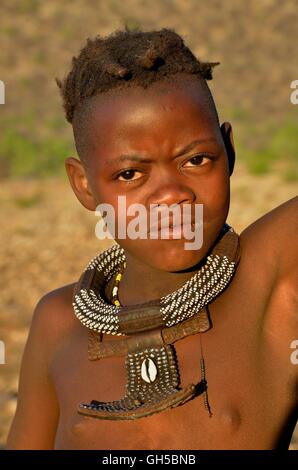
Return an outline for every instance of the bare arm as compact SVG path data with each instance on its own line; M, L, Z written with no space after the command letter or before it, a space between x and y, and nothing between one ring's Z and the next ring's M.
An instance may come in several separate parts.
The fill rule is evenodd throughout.
M50 378L48 365L51 354L51 344L50 311L54 307L52 299L46 296L40 300L35 309L29 335L22 360L19 387L18 403L16 413L8 436L7 445L7 449L53 449L59 414L59 410L56 396L54 386Z
M242 232L241 237L244 243L251 240L254 247L259 247L260 251L264 253L268 253L272 261L272 269L274 269L278 278L285 278L292 279L296 286L298 272L298 195L277 207L250 225Z
M298 337L298 291L297 287L298 271L298 196L279 206L256 221L243 231L241 235L242 242L246 247L252 261L251 269L254 270L255 253L259 253L259 258L264 260L263 266L266 271L266 277L272 278L272 298L281 306L272 311L270 315L266 315L264 327L271 332L271 338L274 338L274 349L278 351L281 362L280 368L289 371L293 383L297 384L298 366L293 364L290 359L291 351L291 345ZM261 265L257 263L257 269L262 269Z

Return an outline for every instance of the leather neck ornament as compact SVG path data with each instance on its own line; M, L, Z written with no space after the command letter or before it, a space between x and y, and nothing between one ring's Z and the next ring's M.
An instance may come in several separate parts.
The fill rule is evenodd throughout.
M191 334L201 333L212 328L207 305L226 288L233 276L239 259L239 238L232 228L225 224L204 264L195 275L176 291L164 297L141 304L117 307L107 302L104 297L104 287L125 260L124 250L117 244L92 259L82 274L75 288L73 299L74 312L80 321L90 330L88 347L89 359L96 360L113 356L126 356L125 364L127 373L126 395L123 399L110 402L93 401L89 404L80 404L78 410L80 414L103 419L135 419L151 415L182 404L200 394L204 393L204 403L210 415L210 410L207 395L204 361L201 357L201 381L181 389L179 385L179 371L174 342ZM103 340L103 333L123 336L123 339L111 341Z

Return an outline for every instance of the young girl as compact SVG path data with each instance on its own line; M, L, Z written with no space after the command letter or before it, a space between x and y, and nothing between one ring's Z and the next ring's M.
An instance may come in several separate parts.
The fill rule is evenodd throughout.
M67 120L72 124L79 159L67 157L66 168L73 191L86 209L94 211L100 203L113 209L115 216L115 246L94 257L76 282L47 294L37 303L22 363L17 411L8 438L8 449L270 449L288 446L297 417L297 367L291 360L291 344L298 336L297 293L294 285L297 278L297 198L290 200L251 225L239 236L226 223L229 207L229 178L233 171L234 155L231 124L220 125L214 103L206 81L212 78L212 64L200 62L185 45L181 37L171 29L147 32L116 32L108 37L89 40L73 63L71 71L63 82L58 81L62 93ZM162 208L190 209L187 222L167 213L168 237L159 236L163 229L161 218L153 229L147 222L152 215L163 215ZM142 237L129 236L135 203L142 212ZM200 231L201 241L195 248L187 249L187 227L194 236ZM119 201L122 196L127 208L124 220Z

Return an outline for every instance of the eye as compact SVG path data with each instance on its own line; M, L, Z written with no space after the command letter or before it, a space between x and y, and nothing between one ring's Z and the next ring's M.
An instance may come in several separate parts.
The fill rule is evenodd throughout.
M121 181L127 181L125 182L133 181L139 179L142 175L142 173L134 169L128 169L118 174L117 179L119 179ZM134 177L136 173L140 175L138 177Z
M191 165L189 166L194 166L194 167L198 166L202 166L208 163L208 161L212 160L212 158L210 155L206 154L201 154L190 158L183 167L188 166L189 162Z

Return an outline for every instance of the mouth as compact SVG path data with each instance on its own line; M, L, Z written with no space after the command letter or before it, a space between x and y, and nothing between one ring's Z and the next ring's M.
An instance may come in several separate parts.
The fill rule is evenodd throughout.
M171 224L163 226L160 222L157 227L151 227L148 233L150 237L154 236L160 238L160 236L164 234L166 237L179 239L179 238L183 239L185 234L192 233L194 234L198 228L199 224L193 221L189 223L177 224L175 225Z

